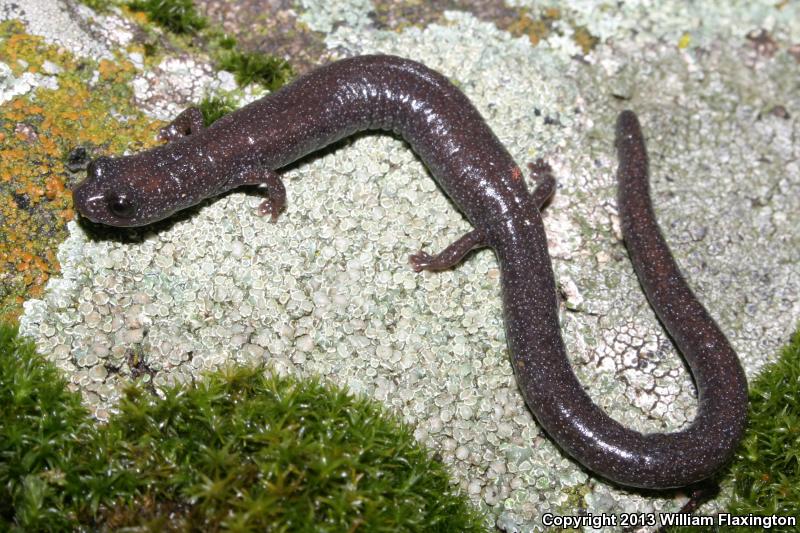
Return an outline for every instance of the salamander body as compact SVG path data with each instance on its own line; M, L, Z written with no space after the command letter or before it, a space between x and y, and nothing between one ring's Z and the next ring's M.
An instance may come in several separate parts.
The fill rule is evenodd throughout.
M617 127L619 205L625 242L645 294L690 366L699 394L699 412L691 425L682 432L643 434L621 426L591 401L571 369L560 333L556 290L540 210L555 188L550 168L540 160L532 167L539 186L529 192L518 166L464 94L443 76L412 60L377 54L341 60L311 72L278 91L248 105L203 129L199 111L190 107L162 132L168 144L131 156L97 159L90 165L87 179L73 191L76 208L89 220L114 226L136 226L150 223L242 184L265 184L268 197L260 211L276 217L285 204L285 191L276 170L333 142L363 130L389 130L402 135L475 228L435 256L420 252L410 257L414 270L440 270L456 265L470 249L492 247L499 262L507 339L515 375L526 403L545 430L567 452L597 474L624 485L649 488L667 488L687 485L710 476L731 458L746 423L747 387L744 373L730 344L687 286L657 226L649 197L647 154L637 118L631 111L621 113Z

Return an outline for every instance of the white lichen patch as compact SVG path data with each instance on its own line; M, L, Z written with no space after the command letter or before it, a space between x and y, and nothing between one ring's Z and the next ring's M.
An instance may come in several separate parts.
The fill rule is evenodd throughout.
M682 504L681 496L657 498L620 490L586 474L542 433L521 398L508 361L499 295L499 270L491 251L478 252L451 272L414 274L406 257L420 248L436 252L469 229L406 145L386 135L363 136L285 173L289 207L274 225L255 214L259 197L238 192L209 202L154 230L112 231L90 237L75 223L59 253L63 278L51 280L43 300L28 302L20 326L70 377L100 419L108 415L123 383L135 372L157 384L186 380L230 361L267 361L282 373L317 374L386 403L416 427L415 437L439 451L465 493L492 513L499 528L508 531L540 530L542 513L574 511L574 495L590 488L581 503L593 513L674 510ZM542 156L553 165L560 185L544 219L561 294L563 333L572 365L592 398L623 424L645 431L671 431L689 424L696 407L691 379L645 300L620 241L615 201L613 122L623 107L639 111L651 155L653 196L663 231L693 288L729 336L751 377L786 340L800 311L800 277L796 252L800 247L800 149L796 142L800 112L786 119L768 111L777 104L800 110L796 81L797 62L784 51L770 57L758 56L739 34L722 32L701 51L681 51L654 30L676 6L648 7L636 15L644 32L632 37L628 20L600 10L591 31L617 39L598 46L585 62L570 59L571 45L556 39L536 48L464 13L448 13L448 24L385 33L368 27L368 4L360 0L337 6L305 0L304 20L313 28L329 30L328 46L344 55L383 52L414 58L446 74L467 94L520 165ZM158 71L175 77L167 83L144 71L143 96L160 95L151 113L175 114L214 77L197 59L171 57ZM798 23L781 15L756 26L776 28L776 35L795 35ZM699 22L687 17L684 31L701 31ZM589 2L578 2L574 10L590 13Z
M206 97L221 94L230 94L239 104L243 105L264 95L265 91L255 86L250 86L239 92L233 74L226 71L215 71L210 63L187 56L176 57L166 56L155 68L143 72L134 79L133 84L135 98L138 105L151 116L163 120L170 120L187 107L197 103Z
M112 59L108 44L93 37L85 28L85 20L78 14L75 4L52 0L0 0L0 20L17 19L23 21L29 33L44 37L48 43L61 45L70 50L73 54L84 57ZM81 10L85 14L87 10Z
M0 62L0 105L13 99L14 97L26 94L37 87L43 87L52 90L58 89L58 80L51 74L57 74L57 72L49 72L46 67L44 68L46 75L28 72L24 72L18 77L14 76L11 69L7 64ZM52 66L57 68L57 66L51 64Z
M675 1L639 0L620 2L610 2L606 0L571 0L558 6L562 18L586 27L590 33L603 41L610 39L633 39L640 46L659 40L677 44L683 35L688 37L690 46L707 46L721 38L727 39L740 37L755 29L762 28L794 44L800 40L800 25L791 22L800 20L800 4L792 1L777 5L771 0L707 0L697 3ZM543 7L541 3L534 0L506 0L509 5L529 8L535 13ZM547 3L546 8L554 7Z
M109 6L108 12L100 13L81 3L72 4L84 27L89 28L92 34L100 41L107 44L112 48L119 49L124 49L133 42L137 29L134 22L122 16L120 8L116 6Z

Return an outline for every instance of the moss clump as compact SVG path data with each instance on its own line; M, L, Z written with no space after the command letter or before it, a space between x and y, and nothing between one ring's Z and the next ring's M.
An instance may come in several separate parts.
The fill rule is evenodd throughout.
M229 98L221 96L210 96L203 99L198 105L198 106L202 113L204 124L207 127L223 116L231 112L236 109L235 103Z
M732 469L733 478L735 482L733 500L730 507L730 513L740 514L755 513L762 514L795 515L800 507L800 392L800 328L788 346L784 348L778 361L763 371L750 387L750 414L749 427Z
M227 50L231 50L237 45L237 41L235 37L229 35L224 33L219 34L214 36L214 43L222 49Z
M263 375L263 369L237 369L210 376L192 389L170 389L163 401L136 389L121 403L121 414L108 425L132 446L122 448L123 462L149 478L140 498L119 498L113 508L114 522L149 527L164 514L160 506L143 507L141 501L167 503L181 529L207 529L264 530L282 523L290 530L314 530L347 531L360 526L370 530L437 529L459 531L480 529L465 503L452 496L443 466L433 461L414 441L411 431L390 420L369 402L313 382L301 384L294 379Z
M21 341L10 326L0 323L0 448L0 530L7 530L14 526L20 531L53 530L65 529L74 524L74 517L62 512L78 494L74 476L69 474L76 456L81 454L82 439L94 432L86 410L81 406L79 396L66 390L65 382L54 367L37 356L31 343Z
M193 34L209 25L207 20L196 11L192 0L131 0L126 4L131 10L145 13L152 22L176 34Z
M278 57L256 53L236 51L230 51L222 54L218 61L219 68L234 73L238 85L244 87L255 81L270 90L274 90L284 85L293 75L293 70L288 62Z
M454 494L445 469L414 441L412 431L366 399L356 398L339 389L265 373L264 368L235 368L209 375L199 384L167 388L162 400L136 385L127 390L118 412L105 427L91 423L76 394L67 392L55 369L35 355L32 345L18 340L12 327L0 325L0 474L0 530L36 531L85 529L291 531L483 531L483 517L462 498Z

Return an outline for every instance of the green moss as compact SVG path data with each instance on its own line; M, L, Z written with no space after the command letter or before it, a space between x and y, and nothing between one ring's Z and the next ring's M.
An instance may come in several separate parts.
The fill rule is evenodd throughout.
M727 512L737 515L747 514L796 516L800 505L800 396L798 389L800 382L800 327L776 362L764 368L760 374L750 385L750 408L748 429L734 461L725 477L733 480L733 498L727 505ZM797 531L794 527L790 528L772 527L770 532ZM669 532L689 532L697 529L687 528L670 528ZM761 528L731 528L737 531L761 531Z
M65 382L56 369L36 355L32 343L20 341L12 327L0 323L0 403L3 407L0 417L0 531L15 524L19 530L62 529L72 523L73 517L62 512L66 504L77 496L75 478L70 474L75 457L81 453L84 439L95 432L86 411L81 405L79 396L67 391Z
M788 346L782 352L778 361L766 368L750 386L750 418L748 430L732 469L733 478L735 482L735 495L730 508L732 513L743 514L750 512L764 514L795 514L800 507L800 392L800 328Z
M127 390L116 414L105 427L92 424L74 392L70 393L54 368L37 357L31 344L19 340L11 327L0 324L0 477L0 529L21 531L94 529L286 531L483 531L484 518L461 497L453 494L445 468L413 440L412 431L366 399L356 398L337 388L273 375L261 368L236 368L212 374L196 385L167 388L162 400L136 385Z
M233 37L227 34L221 34L216 40L217 45L221 48L226 50L230 50L234 48L237 44L237 40Z
M198 105L203 115L204 125L207 127L223 116L231 112L236 109L235 103L229 98L217 95L204 98Z
M274 90L285 84L293 75L293 71L289 63L280 58L263 54L237 51L230 51L222 54L218 61L219 68L234 73L238 85L244 87L255 81L270 90Z
M192 34L206 27L208 23L206 19L196 12L192 0L130 0L127 5L131 10L145 13L151 21L167 30L177 34Z

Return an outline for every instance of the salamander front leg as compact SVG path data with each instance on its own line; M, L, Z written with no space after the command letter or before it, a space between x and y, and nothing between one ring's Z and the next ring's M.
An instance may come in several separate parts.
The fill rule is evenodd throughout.
M280 213L285 207L286 203L286 191L279 174L273 170L259 166L246 170L230 183L234 186L247 185L264 185L268 197L259 205L258 212L260 216L271 215L271 221L274 222Z
M186 136L197 134L204 129L204 124L202 112L196 107L189 107L182 112L169 124L160 130L159 138L168 142L172 142Z
M263 182L266 186L268 197L259 206L258 211L261 216L271 215L271 221L275 222L280 213L285 208L286 202L286 190L278 174L273 171L267 171Z
M531 177L537 184L535 189L531 194L533 201L540 211L545 207L554 194L556 186L556 180L554 176L550 165L541 158L532 163L528 163L528 167L531 172Z
M452 267L459 263L468 252L475 249L481 248L486 246L484 233L477 229L469 232L454 242L437 255L433 256L423 251L420 251L410 256L409 261L413 270L419 272L423 270L436 271L444 270Z

